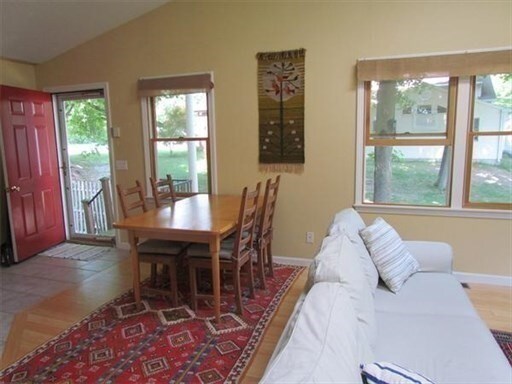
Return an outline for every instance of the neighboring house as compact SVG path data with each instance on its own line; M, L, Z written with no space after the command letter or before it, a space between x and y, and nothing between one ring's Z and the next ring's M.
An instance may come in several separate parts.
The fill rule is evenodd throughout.
M447 116L447 109L448 85L447 78L433 80L429 83L425 83L416 90L408 93L405 97L406 101L402 103L398 102L395 112L396 126L396 133L401 134L412 132L421 132L431 134L445 131ZM476 83L476 100L474 112L473 125L475 131L500 131L509 130L512 123L512 109L495 104L496 94L491 80L489 76ZM488 138L478 137L479 143L474 147L476 160L496 164L500 162L503 156L512 156L510 137L502 136ZM406 159L441 159L444 147L424 147L419 150L413 147L400 147L399 150ZM372 116L375 116L375 111L372 111Z

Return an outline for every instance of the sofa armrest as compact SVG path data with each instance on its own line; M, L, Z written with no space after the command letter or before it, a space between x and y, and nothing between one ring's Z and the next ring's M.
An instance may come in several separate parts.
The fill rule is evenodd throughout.
M404 241L405 244L410 253L414 256L419 263L421 272L441 272L452 273L453 256L452 247L448 244L443 242L425 241Z

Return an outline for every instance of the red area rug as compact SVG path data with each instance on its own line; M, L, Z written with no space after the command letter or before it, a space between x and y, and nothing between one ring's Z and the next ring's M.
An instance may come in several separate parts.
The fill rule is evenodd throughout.
M498 344L504 353L508 360L511 366L512 366L512 333L507 332L503 331L491 330L492 333Z
M274 268L274 278L268 280L267 291L256 290L256 299L244 298L244 316L235 315L234 299L230 296L222 304L222 321L217 324L213 321L211 307L205 301L195 314L187 305L171 309L168 300L158 297L144 298L144 309L136 312L131 291L104 305L78 323L24 357L0 373L0 382L105 383L176 383L180 382L213 383L235 382L240 377L256 349L270 320L273 316L286 292L303 268L276 264Z

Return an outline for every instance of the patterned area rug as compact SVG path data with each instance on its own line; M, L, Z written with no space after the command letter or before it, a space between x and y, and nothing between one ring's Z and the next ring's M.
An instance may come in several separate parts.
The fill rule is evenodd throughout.
M512 333L507 332L503 331L491 330L492 333L499 345L501 349L502 349L510 364L512 367Z
M109 247L97 246L93 246L81 244L71 243L62 243L38 254L41 256L70 259L72 260L87 261L93 260L98 258L113 251L113 248Z
M144 297L142 310L136 312L133 300L133 294L129 292L104 305L75 325L0 372L0 382L109 383L176 383L181 382L214 383L235 382L242 374L261 340L267 326L283 297L297 276L305 268L275 264L273 278L268 280L267 291L256 289L256 299L244 298L244 316L234 315L235 307L232 296L222 303L222 319L218 324L213 321L213 312L208 302L201 303L196 314L186 306L171 309L168 301L160 297ZM224 286L224 290L232 290L231 286Z

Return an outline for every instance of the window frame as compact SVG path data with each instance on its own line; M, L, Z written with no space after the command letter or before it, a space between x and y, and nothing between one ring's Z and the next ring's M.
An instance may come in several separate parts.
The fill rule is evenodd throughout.
M204 91L206 97L207 115L208 136L194 137L172 137L162 138L157 136L156 115L156 102L155 98L159 96L150 96L148 101L150 110L150 129L149 146L151 167L150 168L151 175L154 179L158 179L157 170L156 152L157 144L160 142L178 142L182 143L193 142L206 142L207 177L207 182L208 190L207 194L211 194L212 187L211 180L211 168L210 123L209 100L210 96L208 91ZM194 192L188 193L180 192L176 192L176 196L189 196L197 194L203 194L206 192Z
M466 146L464 187L463 200L463 207L466 207L480 209L491 209L512 210L512 204L506 203L496 203L470 202L471 180L473 160L474 141L483 136L497 137L502 136L512 136L512 131L481 131L479 125L475 128L475 118L474 114L476 94L476 80L477 76L471 76L469 81L470 83L470 88L469 92L470 96L469 111L469 126L467 132L467 142Z
M371 119L371 107L372 81L363 81L364 95L364 130L362 168L362 172L363 178L361 182L362 193L360 203L373 206L378 205L404 207L424 207L429 208L438 206L418 205L405 203L392 203L392 202L380 204L365 201L366 165L366 149L368 146L379 147L387 147L385 146L398 147L429 146L449 146L452 150L449 167L449 173L450 177L446 194L446 204L442 208L450 207L452 196L453 162L455 121L455 109L451 106L456 106L457 100L458 78L450 77L448 81L447 114L446 131L446 138L440 138L441 134L417 133L419 134L400 134L396 135L392 138L372 138L371 131L372 122ZM411 139L415 136L419 137Z
M364 107L365 119L365 146L419 146L423 145L442 146L453 145L453 141L455 126L455 115L454 111L450 110L450 106L456 103L458 78L449 78L448 93L449 91L447 107L448 108L447 115L446 138L438 138L434 136L441 136L434 133L402 134L398 134L393 138L383 138L375 139L371 137L371 81L364 81L365 103ZM409 139L415 136L420 137L416 139ZM401 139L400 137L406 138Z
M170 141L167 139L162 139L156 138L156 133L154 101L155 96L147 95L140 96L143 136L144 162L145 180L149 180L149 176L156 178L156 163L154 149L158 141ZM214 108L214 90L212 85L212 89L199 89L196 93L203 92L206 94L208 135L207 139L203 137L197 138L188 138L182 137L171 140L184 142L193 141L206 141L208 147L206 151L207 155L208 181L209 194L214 194L218 193L217 178L216 151ZM195 192L189 193L177 192L176 196L188 196L198 194L205 194L205 192ZM147 181L146 184L146 196L152 197L152 191ZM213 82L213 73L208 73L208 74ZM190 75L181 75L178 77L185 77ZM190 74L191 77L198 74ZM154 80L160 78L150 78ZM161 77L165 79L170 77Z
M451 76L457 78L457 88L453 95L455 102L455 109L450 112L454 120L452 136L452 159L450 200L448 206L436 207L411 205L383 204L368 203L364 201L365 166L365 148L367 144L366 136L369 131L368 119L370 114L368 110L368 97L366 91L368 86L365 81L359 80L357 84L356 101L356 142L355 199L354 207L363 213L441 216L504 219L512 219L512 210L501 207L490 208L488 203L483 206L474 204L469 205L465 203L467 187L466 183L467 178L466 174L469 142L472 113L470 114L472 100L471 95L471 85L470 76Z

